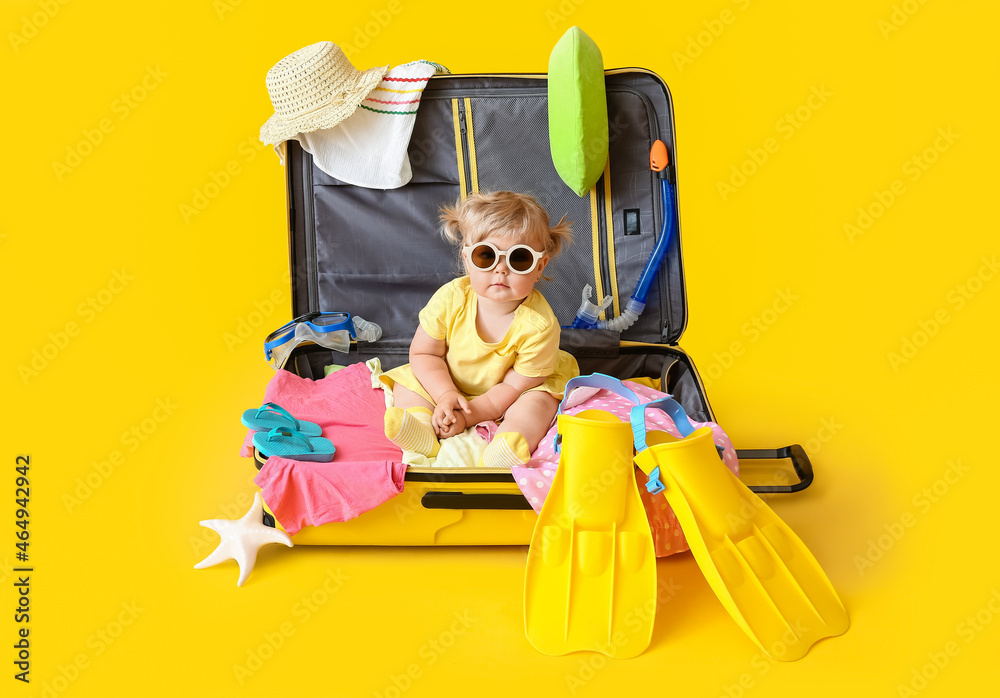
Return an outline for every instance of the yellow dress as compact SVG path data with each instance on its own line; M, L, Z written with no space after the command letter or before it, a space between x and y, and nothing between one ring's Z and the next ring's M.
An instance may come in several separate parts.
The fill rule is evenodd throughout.
M439 288L419 314L420 325L430 337L447 342L445 360L457 389L468 399L479 396L501 382L510 368L527 377L548 376L544 384L530 390L543 390L561 400L567 380L580 374L574 356L559 349L559 324L549 305L540 292L535 290L519 305L507 333L499 342L492 343L483 341L476 328L477 298L466 275ZM407 365L389 370L384 376L414 391L433 404L434 400L429 396Z

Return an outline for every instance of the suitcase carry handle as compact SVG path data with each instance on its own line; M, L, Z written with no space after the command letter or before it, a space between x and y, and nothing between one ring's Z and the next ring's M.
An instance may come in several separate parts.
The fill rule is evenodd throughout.
M460 492L440 491L427 491L421 499L421 503L424 508L429 509L503 510L532 510L531 506L522 494L507 494L485 493L468 494Z
M814 477L813 469L810 459L800 444L792 444L792 445L776 449L736 449L737 456L740 461L749 460L776 460L789 459L800 481L787 485L767 485L749 486L750 490L758 494L775 493L792 493L801 491L810 486Z

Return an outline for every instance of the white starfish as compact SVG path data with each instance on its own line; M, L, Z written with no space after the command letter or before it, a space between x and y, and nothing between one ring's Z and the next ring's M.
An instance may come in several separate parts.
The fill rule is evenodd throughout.
M235 559L241 570L237 585L241 587L254 567L259 548L270 543L281 543L289 547L294 545L286 533L263 524L264 511L260 493L257 492L250 510L239 520L217 519L200 521L200 525L213 529L221 536L221 541L215 550L203 560L195 565L195 569L210 567L230 559Z

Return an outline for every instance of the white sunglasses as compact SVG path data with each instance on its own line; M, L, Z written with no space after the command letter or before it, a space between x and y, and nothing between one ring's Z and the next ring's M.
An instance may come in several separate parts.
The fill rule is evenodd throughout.
M490 271L496 267L501 257L505 257L507 266L511 272L518 274L528 274L535 269L539 260L545 256L545 252L539 252L525 244L517 244L504 251L500 250L490 242L481 242L462 249L469 254L469 259L473 266L482 271Z

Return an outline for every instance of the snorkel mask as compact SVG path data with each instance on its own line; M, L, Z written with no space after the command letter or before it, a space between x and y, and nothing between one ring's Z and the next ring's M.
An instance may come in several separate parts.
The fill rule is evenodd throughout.
M298 317L269 334L264 343L265 359L276 369L280 368L294 348L304 343L313 343L345 354L349 351L352 340L365 341L377 341L381 336L381 328L375 324L345 312L311 312Z

